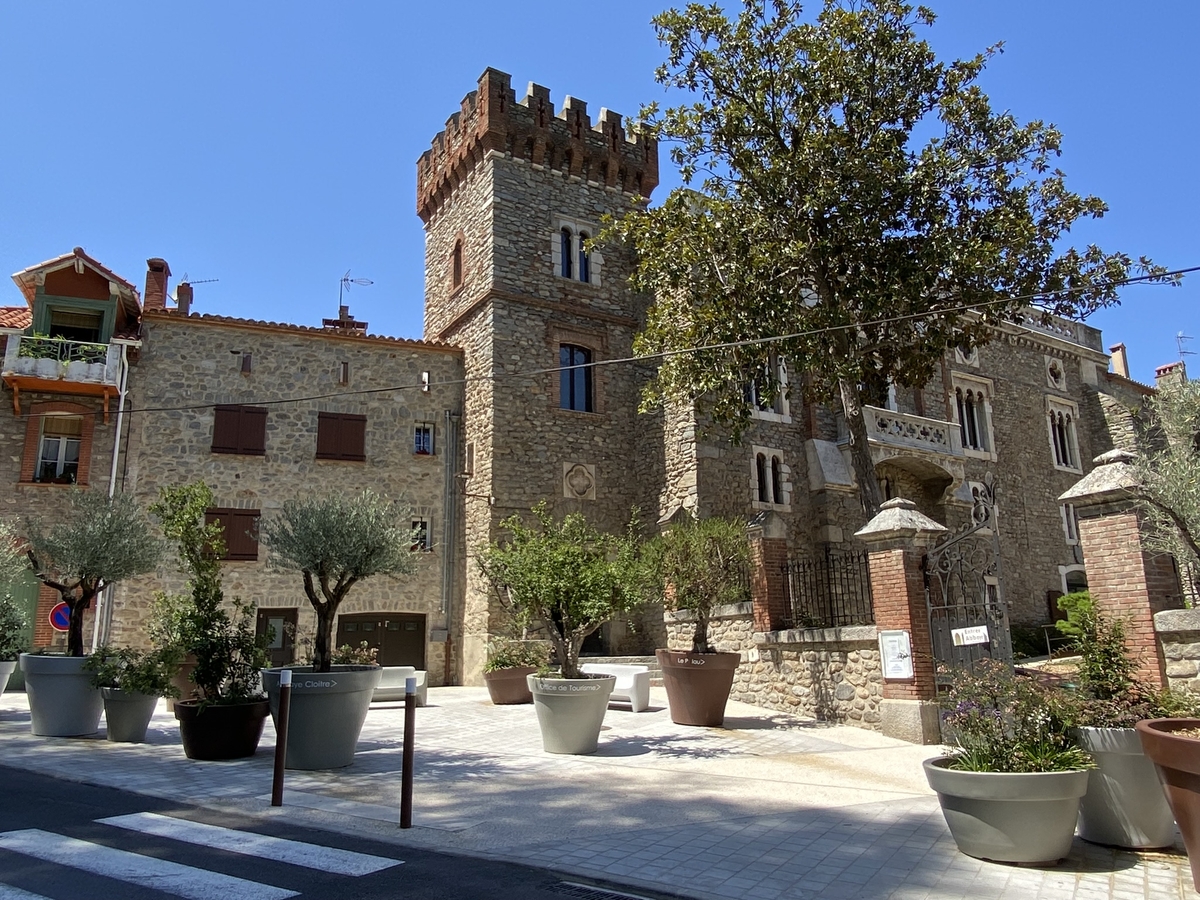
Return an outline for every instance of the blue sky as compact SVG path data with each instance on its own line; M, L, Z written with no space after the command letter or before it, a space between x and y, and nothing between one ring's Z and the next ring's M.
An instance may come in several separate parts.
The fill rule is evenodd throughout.
M0 267L5 275L79 246L141 287L148 256L167 258L177 280L220 279L196 287L195 311L313 324L337 311L339 279L346 270L375 284L351 289L350 310L378 333L415 337L422 333L423 233L415 210L415 162L487 65L508 71L519 89L532 80L549 87L556 105L568 94L629 116L662 93L652 74L662 55L648 21L665 3L616 0L597 5L522 0L518 3L278 2L40 2L0 3L0 122ZM1198 122L1200 3L1188 0L1137 3L1112 0L933 0L939 20L927 37L943 56L967 56L998 40L1007 43L982 80L996 107L1056 123L1066 134L1062 164L1073 190L1101 195L1112 211L1071 237L1178 267L1200 265L1200 126ZM1121 307L1093 316L1107 343L1126 342L1135 379L1151 382L1155 366L1177 359L1176 333L1196 336L1189 348L1200 352L1200 272L1179 288L1126 288ZM23 302L15 287L5 279L0 306ZM659 197L678 182L665 170Z

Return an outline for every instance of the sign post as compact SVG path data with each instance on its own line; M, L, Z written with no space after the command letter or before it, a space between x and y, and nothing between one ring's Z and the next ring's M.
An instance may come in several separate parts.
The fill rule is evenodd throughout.
M414 738L416 697L416 677L408 676L406 682L404 728L402 766L402 784L400 818L400 828L405 829L412 827L412 798L413 776Z
M277 732L275 750L271 805L277 807L282 806L288 730L292 673L290 669L285 668L280 673L280 685L279 706L277 718Z

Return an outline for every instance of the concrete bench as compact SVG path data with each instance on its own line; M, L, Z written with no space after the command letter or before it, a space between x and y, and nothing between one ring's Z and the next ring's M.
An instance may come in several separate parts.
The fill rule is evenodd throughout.
M610 699L629 703L633 712L641 712L649 707L650 674L647 666L635 665L584 663L580 670L586 674L616 675L617 681Z
M427 694L427 672L410 666L384 666L382 670L382 677L372 696L372 702L403 701L406 695L406 678L416 676L416 705L422 707L426 706Z

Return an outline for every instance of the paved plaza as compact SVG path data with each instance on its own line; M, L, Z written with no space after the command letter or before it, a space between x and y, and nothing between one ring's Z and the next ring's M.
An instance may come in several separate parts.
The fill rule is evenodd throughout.
M269 807L274 734L269 723L257 756L234 762L192 762L182 752L174 719L161 703L145 745L115 744L102 740L31 737L25 694L7 692L0 700L0 762L6 765L214 808L253 814L408 845L529 864L572 875L705 900L796 900L850 898L913 900L1182 900L1196 896L1181 842L1171 852L1119 852L1076 840L1070 857L1055 868L1028 868L982 862L957 853L919 764L938 752L849 727L830 726L730 701L724 729L685 728L671 723L661 687L652 689L651 710L635 714L613 705L606 717L597 755L567 758L542 752L533 706L493 707L482 688L434 688L417 716L413 829L398 829L403 704L376 704L368 716L354 765L340 771L288 773L284 807Z

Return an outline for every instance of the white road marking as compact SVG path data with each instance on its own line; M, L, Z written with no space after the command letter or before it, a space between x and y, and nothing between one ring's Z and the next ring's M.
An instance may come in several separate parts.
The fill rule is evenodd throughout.
M297 892L88 842L36 829L0 833L0 848L49 862L67 866L193 900L282 900L299 895Z
M361 876L402 864L400 860L241 831L180 818L150 813L140 813L100 819L96 822L183 842L342 875Z

